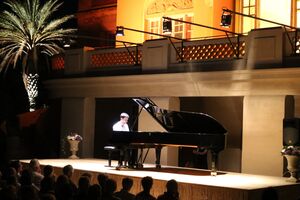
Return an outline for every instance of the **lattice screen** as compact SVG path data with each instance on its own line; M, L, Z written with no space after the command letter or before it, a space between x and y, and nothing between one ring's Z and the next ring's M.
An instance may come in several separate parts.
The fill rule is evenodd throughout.
M55 71L59 70L63 70L65 65L64 56L62 55L55 55L54 57L53 55L51 62L52 66L52 70Z
M91 68L93 69L102 67L107 66L126 65L135 65L136 53L135 51L132 51L132 55L133 55L135 59L134 59L129 55L127 51L123 51L125 52L113 52L94 54L92 55L89 62L90 62L89 68ZM142 55L142 51L139 50L138 53L138 63L141 63Z
M186 61L197 60L218 59L228 58L232 58L236 56L234 51L229 43L222 43L218 44L214 44L198 45L184 46L183 49L183 59ZM241 57L245 55L245 42L240 42L239 51L239 57ZM237 48L237 43L233 43L233 44L236 50ZM177 57L177 61L181 60L180 59L178 55ZM178 48L179 53L180 52L180 48Z

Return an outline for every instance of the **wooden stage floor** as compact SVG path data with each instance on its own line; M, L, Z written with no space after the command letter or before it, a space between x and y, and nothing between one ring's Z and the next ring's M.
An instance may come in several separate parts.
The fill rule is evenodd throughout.
M117 190L121 189L121 182L123 177L130 177L134 180L134 184L131 190L132 193L138 193L141 189L140 181L142 177L150 176L155 180L151 191L154 196L157 196L165 191L165 185L168 180L174 179L178 182L179 186L180 200L253 200L257 200L261 199L262 194L266 189L271 187L276 190L280 200L298 200L300 197L300 184L287 182L287 178L246 174L226 172L218 172L218 176L210 176L210 171L197 169L173 167L169 166L164 166L160 169L155 169L154 165L149 164L145 164L143 169L126 169L116 170L115 167L107 167L107 160L95 159L46 159L40 160L41 166L52 165L55 169L56 176L60 174L64 165L71 164L75 170L73 179L76 184L81 174L88 172L92 174L92 182L97 184L97 175L100 173L105 173L111 178L115 179L117 182ZM112 160L112 166L116 166L117 162ZM28 163L30 160L22 160L23 163Z

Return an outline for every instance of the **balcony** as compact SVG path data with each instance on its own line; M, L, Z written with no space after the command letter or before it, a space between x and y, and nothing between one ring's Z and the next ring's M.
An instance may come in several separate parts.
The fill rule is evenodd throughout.
M293 67L297 67L300 60L299 53L300 47L299 42L299 38L294 31L285 32L283 28L279 27L275 28L256 29L249 32L247 36L224 38L205 39L189 41L177 41L171 42L167 39L148 40L139 46L103 49L93 48L87 48L66 50L64 55L57 55L52 57L52 71L55 78L70 77L103 76L136 74L190 72L211 71L221 70L225 71L239 69L261 69Z

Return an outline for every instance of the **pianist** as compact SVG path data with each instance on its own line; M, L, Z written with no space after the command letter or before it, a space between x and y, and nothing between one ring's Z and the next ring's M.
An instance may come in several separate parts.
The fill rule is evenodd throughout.
M113 131L129 131L129 127L127 123L128 123L129 115L126 113L124 112L120 114L120 120L113 125Z
M133 166L135 162L135 158L137 153L134 150L130 149L120 149L119 161L117 169L118 168L123 167L127 167L127 165L128 163L130 168L131 167ZM128 123L129 115L126 113L124 112L120 114L120 120L113 125L113 131L124 131L129 132L129 128ZM125 163L123 164L123 159Z

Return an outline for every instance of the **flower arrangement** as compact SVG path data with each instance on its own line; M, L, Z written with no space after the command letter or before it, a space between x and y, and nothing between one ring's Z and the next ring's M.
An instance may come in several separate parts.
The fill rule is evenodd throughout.
M282 150L281 151L281 155L295 155L300 156L300 146L284 146Z
M79 134L72 132L71 131L70 135L67 136L68 141L69 140L73 140L82 141L83 140L82 136L79 135Z

